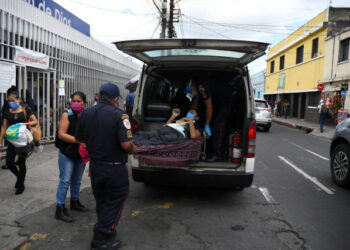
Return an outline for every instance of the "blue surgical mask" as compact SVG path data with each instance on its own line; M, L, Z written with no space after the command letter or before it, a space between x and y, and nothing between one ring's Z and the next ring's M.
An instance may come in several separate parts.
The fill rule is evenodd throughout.
M186 118L189 118L193 120L195 119L195 115L194 115L190 112L189 111L186 115Z
M9 102L9 105L12 110L16 110L19 106L18 102Z

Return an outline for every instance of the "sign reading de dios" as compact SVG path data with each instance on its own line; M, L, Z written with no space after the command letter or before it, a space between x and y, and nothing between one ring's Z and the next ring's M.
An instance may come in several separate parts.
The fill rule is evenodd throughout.
M85 22L74 15L70 12L51 0L22 0L28 3L42 11L50 15L58 20L63 23L71 27L88 36L90 36L90 26Z

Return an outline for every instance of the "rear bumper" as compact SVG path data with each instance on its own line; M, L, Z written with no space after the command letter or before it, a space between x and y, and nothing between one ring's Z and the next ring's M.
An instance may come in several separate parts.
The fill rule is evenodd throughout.
M261 120L256 120L256 122L257 126L262 125L267 126L271 126L272 123L272 119L263 119Z
M178 169L164 169L148 167L147 168L143 168L134 167L132 170L132 174L134 181L141 182L164 185L176 186L195 187L217 187L224 188L243 187L247 187L251 186L253 179L253 173L249 173L228 171L194 171Z

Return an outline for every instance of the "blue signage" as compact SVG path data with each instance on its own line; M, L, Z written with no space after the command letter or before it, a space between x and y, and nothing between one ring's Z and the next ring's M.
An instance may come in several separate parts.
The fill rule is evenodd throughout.
M90 28L89 24L88 24L74 15L70 12L56 3L52 0L23 0L26 2L32 5L42 11L50 15L58 20L63 23L71 27L88 36L90 36Z

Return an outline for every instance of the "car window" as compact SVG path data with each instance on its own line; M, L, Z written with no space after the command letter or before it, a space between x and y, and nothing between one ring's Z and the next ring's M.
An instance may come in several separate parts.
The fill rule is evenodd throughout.
M268 108L268 106L266 102L258 101L256 101L255 104L256 107L261 108Z

